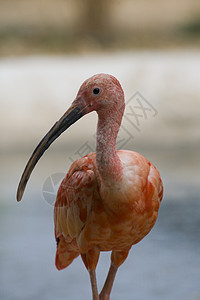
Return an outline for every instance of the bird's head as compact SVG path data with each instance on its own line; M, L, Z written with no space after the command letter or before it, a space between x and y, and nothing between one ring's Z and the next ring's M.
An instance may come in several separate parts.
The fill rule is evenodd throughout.
M45 151L53 142L57 138L68 128L84 115L93 111L97 112L99 116L109 117L112 118L112 114L116 116L116 111L120 118L122 117L124 110L124 94L120 84L118 80L114 76L106 74L97 74L86 80L81 86L79 90L75 99L70 107L64 114L54 125L48 132L40 142L34 151L27 164L23 173L18 187L17 194L17 200L20 201L23 195L26 185L31 174L34 168L38 161Z
M77 94L76 98L72 104L72 106L79 107L83 115L84 115L92 111L97 111L97 113L105 112L105 113L111 110L115 110L124 111L124 96L122 88L118 80L114 76L106 74L97 74L86 80L81 86Z

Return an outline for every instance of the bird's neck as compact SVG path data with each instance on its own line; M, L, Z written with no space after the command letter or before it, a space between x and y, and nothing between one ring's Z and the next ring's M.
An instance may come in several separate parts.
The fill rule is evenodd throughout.
M121 163L116 151L116 140L118 132L120 127L122 117L120 112L113 113L105 115L98 112L99 119L98 117L97 134L96 157L97 168L101 178L105 183L111 183L114 181L120 181L122 174L122 170Z

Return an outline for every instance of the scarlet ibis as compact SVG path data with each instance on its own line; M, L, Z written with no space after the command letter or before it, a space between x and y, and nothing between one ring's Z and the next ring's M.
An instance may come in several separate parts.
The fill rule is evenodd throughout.
M105 74L97 74L85 81L81 86L75 99L70 107L43 138L34 151L26 166L18 187L17 200L21 200L28 180L34 167L45 151L57 137L83 116L93 111L97 111L98 117L96 148L96 153L91 153L79 159L72 164L58 191L54 210L55 236L57 243L57 249L55 263L58 270L65 268L72 263L75 258L80 255L89 273L92 290L93 300L109 300L112 287L118 267L125 261L132 246L140 241L150 232L156 221L163 194L163 186L159 172L149 161L137 152L124 150L116 151L116 140L123 115L125 106L123 90L118 80L113 76ZM100 295L98 291L95 271L99 259L100 251L112 251L110 268Z

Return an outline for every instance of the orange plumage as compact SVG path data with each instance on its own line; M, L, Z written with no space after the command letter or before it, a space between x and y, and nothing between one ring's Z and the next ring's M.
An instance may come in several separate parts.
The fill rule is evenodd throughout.
M116 140L124 111L124 94L120 84L116 78L110 75L99 74L90 78L83 83L72 105L62 117L50 130L35 149L25 169L20 182L17 195L18 202L23 194L26 184L35 165L44 152L57 137L81 117L92 111L97 111L98 118L96 153L91 153L73 163L71 167L59 188L54 210L55 234L57 243L56 262L56 267L60 270L68 266L79 254L89 272L93 296L93 300L109 300L114 280L118 267L124 262L132 246L137 243L147 235L154 225L158 216L158 212L163 193L163 187L159 172L146 158L136 152L124 150L116 151ZM102 292L98 295L95 269L99 258L100 251L112 251L110 268Z
M95 153L89 154L73 163L69 171L63 180L58 191L57 197L54 210L55 232L55 236L57 240L59 239L56 257L56 268L61 269L66 267L80 254L84 254L96 247L101 251L114 251L114 262L119 266L126 257L132 245L138 243L153 227L157 218L158 212L163 190L160 176L156 168L147 160L138 153L130 151L118 151L118 155L124 163L130 161L127 168L124 166L124 173L130 176L130 186L124 187L128 179L125 178L120 191L116 191L114 185L108 199L103 199L100 190L98 174L96 167ZM96 265L98 259L98 252L94 260Z

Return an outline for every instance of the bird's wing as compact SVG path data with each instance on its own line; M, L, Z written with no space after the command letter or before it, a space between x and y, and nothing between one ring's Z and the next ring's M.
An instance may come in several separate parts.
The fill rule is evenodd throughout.
M96 185L96 179L94 171L93 155L90 155L82 158L73 163L69 171L63 180L59 188L55 205L54 211L55 233L56 240L58 245L56 259L56 265L58 269L62 269L71 263L75 257L79 256L79 251L76 240L86 223L92 209L92 204L94 192Z

